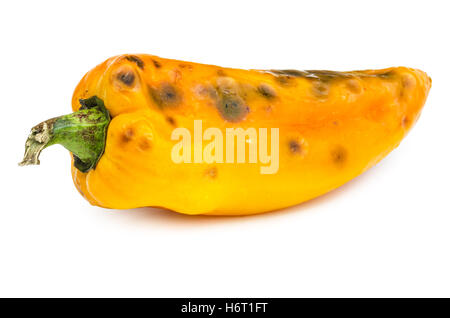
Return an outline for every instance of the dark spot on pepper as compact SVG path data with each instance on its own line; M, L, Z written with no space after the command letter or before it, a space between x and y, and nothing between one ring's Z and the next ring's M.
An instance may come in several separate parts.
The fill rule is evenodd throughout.
M326 82L339 79L343 79L355 77L355 75L347 72L341 72L322 70L306 70L304 71L288 69L289 70L272 70L268 71L268 72L281 77L284 76L302 78L313 80L318 80Z
M217 71L217 75L220 76L226 76L225 72L223 71L225 70L220 69L218 70Z
M81 138L87 143L93 141L95 137L95 129L91 128L92 129L87 129L82 131L81 134Z
M149 86L150 93L153 99L158 106L162 108L170 106L174 106L180 102L181 98L180 94L173 85L169 84L171 83L163 82L158 88L154 88Z
M157 60L152 59L152 62L156 69L157 68L161 68L161 66L160 62L156 61Z
M77 117L81 120L86 119L89 117L87 113L79 113L75 116Z
M183 69L186 69L190 71L194 68L193 67L191 64L182 63L178 65L180 66L179 67Z
M408 74L404 74L401 78L401 85L399 93L400 97L404 97L408 92L411 89L415 86L415 79L412 75Z
M326 83L319 81L315 81L317 82L314 82L311 90L313 95L316 97L320 98L324 98L328 96L329 90L329 85Z
M342 79L346 79L350 78L355 77L354 75L346 72L329 71L325 70L309 70L305 72L308 73L308 77L316 78L320 80L320 81L327 82L334 80Z
M361 91L361 86L357 80L353 79L349 79L346 83L346 87L353 93L360 93Z
M245 118L248 113L249 113L249 109L243 100L239 96L232 94L226 93L221 96L220 100L217 104L218 109L220 113L224 119L230 122L237 122Z
M44 123L41 123L39 124L34 127L33 128L31 133L34 135L36 135L40 133L44 130ZM52 124L54 123L53 121Z
M274 89L270 86L266 84L262 83L264 84L260 84L257 88L258 93L259 93L264 97L268 99L272 99L276 97L276 93Z
M348 156L347 151L343 146L336 146L331 152L331 156L333 163L334 163L339 166L342 166L346 161Z
M86 198L86 196L82 190L81 191L81 186L79 185L77 185L77 188L79 192L82 196L84 198Z
M132 140L133 136L134 136L134 132L132 128L126 128L121 137L121 141L124 143L127 143Z
M145 64L144 63L140 58L134 55L129 55L125 57L128 61L135 63L140 69L144 69Z
M150 143L147 139L144 139L140 140L140 141L138 145L141 150L145 150L144 151L149 149L150 147Z
M123 83L128 86L132 86L133 82L134 84L135 77L134 73L131 71L125 71L117 74L117 78Z
M292 77L287 75L283 75L281 76L277 76L276 79L279 84L285 86L291 85L292 83Z
M249 112L249 108L246 104L243 97L240 94L240 86L236 83L234 79L222 77L217 80L217 88L212 92L211 96L216 102L216 106L219 112L224 119L230 122L237 122L243 120Z
M385 79L391 79L395 77L396 75L396 74L393 70L381 73L376 74L377 77Z
M103 107L104 105L103 101L99 98L96 96L91 96L90 98L84 99L79 99L79 102L81 106L80 109L88 109L99 106Z
M289 149L291 153L296 154L300 154L302 152L302 148L300 144L295 140L291 140L289 143Z
M402 122L401 123L403 128L408 128L408 127L410 123L410 119L406 116L405 115L402 119Z
M216 167L211 167L213 168L209 168L205 170L204 174L207 178L208 177L212 179L215 179L217 176L218 172Z
M166 118L166 119L169 124L173 126L176 126L176 122L174 118L169 116Z

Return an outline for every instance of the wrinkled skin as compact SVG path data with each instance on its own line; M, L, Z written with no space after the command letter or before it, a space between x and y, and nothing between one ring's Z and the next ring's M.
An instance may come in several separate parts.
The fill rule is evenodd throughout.
M123 209L147 206L157 206L188 214L220 214L233 215L259 213L295 205L330 191L357 176L378 162L397 146L418 119L431 85L431 79L422 71L403 67L342 73L322 71L266 71L233 69L165 59L149 55L123 55L109 59L86 74L73 93L72 107L75 112L80 107L79 100L96 95L103 100L112 117L108 130L105 151L94 170L83 173L72 167L73 179L78 190L92 204L108 208ZM260 174L260 165L248 163L236 164L219 163L209 164L175 164L170 157L174 141L170 138L174 127L186 127L193 133L193 119L203 120L203 130L209 127L221 128L225 137L225 127L279 128L279 171L274 174Z

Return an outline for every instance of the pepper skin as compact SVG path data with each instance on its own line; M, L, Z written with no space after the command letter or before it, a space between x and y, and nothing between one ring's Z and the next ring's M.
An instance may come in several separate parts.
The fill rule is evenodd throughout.
M112 118L108 128L104 152L95 168L84 173L72 166L73 180L78 190L91 204L107 208L122 209L149 206L161 207L187 214L237 215L261 213L295 205L333 190L367 170L396 148L417 120L431 87L431 79L422 71L405 67L349 72L278 70L265 71L233 69L167 59L149 55L121 55L109 59L88 72L77 86L72 99L72 110L79 111L80 100L96 96L103 101ZM171 132L178 127L185 127L194 135L194 120L202 120L203 131L210 127L218 127L225 137L227 127L279 128L279 170L272 174L260 174L260 164L248 163L174 163L171 159L172 147L178 142L171 139Z

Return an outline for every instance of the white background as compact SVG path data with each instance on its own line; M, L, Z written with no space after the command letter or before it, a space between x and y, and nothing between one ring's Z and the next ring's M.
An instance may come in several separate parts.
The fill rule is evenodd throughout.
M444 1L222 1L78 1L3 1L0 6L1 113L0 296L120 296L199 297L388 296L450 296L450 215L449 184L450 170L449 39L450 21ZM290 209L252 217L191 217L157 209L145 208L126 211L108 210L91 206L79 195L71 182L69 153L60 146L48 148L41 157L41 166L18 168L29 129L40 121L69 112L72 91L85 72L109 57L120 53L148 53L164 57L238 68L311 69L350 70L404 65L422 69L433 78L433 86L420 120L401 145L376 167L330 194Z

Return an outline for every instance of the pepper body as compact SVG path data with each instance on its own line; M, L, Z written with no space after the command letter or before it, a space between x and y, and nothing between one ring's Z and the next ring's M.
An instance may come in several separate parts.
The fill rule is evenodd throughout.
M84 173L72 166L73 181L80 192L91 204L107 208L124 209L148 206L162 207L186 214L205 214L234 215L259 213L295 205L323 194L342 185L374 165L396 147L418 119L431 85L431 79L422 71L403 67L351 72L276 70L269 71L233 69L166 59L149 55L121 55L109 59L86 74L75 90L72 101L73 112L80 109L80 99L96 96L103 101L112 118L108 128L104 152L95 168ZM202 120L202 129L217 128L226 136L226 128L279 128L279 165L276 174L261 174L261 164L249 163L175 163L170 156L177 141L171 138L174 128L185 127L194 135L194 120ZM203 148L209 143L204 141Z

